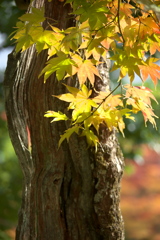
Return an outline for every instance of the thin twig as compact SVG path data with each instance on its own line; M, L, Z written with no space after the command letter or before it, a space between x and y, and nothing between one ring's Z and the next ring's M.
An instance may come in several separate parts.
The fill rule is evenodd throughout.
M120 4L121 0L118 0L118 9L117 14L118 22L118 26L123 42L124 45L125 43L125 39L122 32L120 22Z

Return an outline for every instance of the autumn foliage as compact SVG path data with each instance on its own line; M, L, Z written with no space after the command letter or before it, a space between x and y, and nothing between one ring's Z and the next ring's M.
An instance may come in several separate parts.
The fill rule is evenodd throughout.
M139 164L129 158L126 162L126 169L130 167L130 171L126 171L122 180L121 199L121 208L125 223L126 239L143 240L141 239L150 240L159 240L160 238L159 217L160 219L160 187L159 183L160 173L159 169L160 161L160 154L148 146L143 144L140 147L142 151L141 161Z
M159 76L160 67L155 63L159 60L155 57L155 53L160 50L160 26L158 16L159 1L146 1L124 0L81 0L67 0L64 4L71 4L74 12L69 16L75 19L75 26L64 30L56 27L56 22L50 23L49 19L45 18L44 9L30 8L30 12L23 15L17 24L17 28L13 37L16 41L16 52L25 50L34 44L38 55L41 51L48 50L48 57L45 68L41 72L40 76L44 76L45 83L51 74L55 73L58 81L66 79L78 79L79 84L77 88L65 85L68 92L55 97L61 100L69 103L68 109L67 113L55 112L49 109L44 116L53 118L52 122L57 121L64 120L69 122L69 127L64 134L60 137L59 146L65 138L67 141L73 132L77 133L81 136L85 136L89 145L97 147L99 140L98 136L100 124L104 124L108 127L110 131L115 128L123 133L125 127L124 118L129 118L134 121L134 114L141 111L144 117L145 124L148 120L156 127L155 116L151 104L151 100L156 100L150 90L143 85L146 79L150 77L156 86ZM120 68L119 78L116 89L111 90L107 89L103 92L98 92L95 86L96 77L101 78L98 67L108 58L114 62L110 72ZM142 81L142 86L134 86L135 75L138 75ZM123 78L128 75L129 79L129 84L123 85ZM121 89L121 94L115 96L114 92L119 86ZM42 23L47 21L47 26L44 28Z

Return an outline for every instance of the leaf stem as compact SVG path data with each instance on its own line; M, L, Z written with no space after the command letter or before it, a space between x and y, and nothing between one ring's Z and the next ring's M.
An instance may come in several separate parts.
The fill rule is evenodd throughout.
M118 9L117 14L118 22L117 20L118 24L119 32L120 32L123 42L124 45L125 43L125 39L123 35L120 23L120 4L121 0L118 0Z

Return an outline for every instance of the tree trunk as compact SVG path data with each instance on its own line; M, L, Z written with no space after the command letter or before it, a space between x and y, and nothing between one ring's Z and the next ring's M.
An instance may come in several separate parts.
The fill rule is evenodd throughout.
M69 143L64 142L59 150L57 146L59 138L66 128L65 122L52 123L44 117L44 113L48 110L56 110L65 111L66 105L65 103L51 96L60 94L65 91L63 85L56 80L54 74L49 78L45 85L42 77L38 80L38 75L45 65L48 52L44 51L37 56L34 46L24 52L16 55L14 52L9 55L4 84L6 96L6 109L10 136L21 166L24 176L24 183L22 197L22 202L16 234L16 240L49 240L53 239L58 240L124 240L123 225L123 221L119 207L120 197L120 182L123 170L123 158L116 137L115 132L109 132L107 128L101 127L100 134L101 145L96 152L91 148L88 149L85 139L76 135L71 136ZM36 0L33 4L38 8L45 4L45 13L48 18L53 18L58 21L58 27L64 29L74 24L67 14L71 12L70 4L64 6L60 1L56 0L50 2L42 0ZM108 85L108 65L102 64L99 69L102 76L103 81L97 80L96 84L98 89L102 89Z

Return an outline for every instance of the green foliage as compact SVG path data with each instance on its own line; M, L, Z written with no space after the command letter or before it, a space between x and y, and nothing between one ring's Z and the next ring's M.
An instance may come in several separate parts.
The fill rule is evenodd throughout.
M11 240L11 238L4 232L0 230L0 239L3 240Z
M72 115L71 119L63 113L50 111L45 114L46 117L54 117L53 121L64 120L70 121L71 127L61 136L60 143L65 139L68 139L74 131L81 136L86 136L89 145L97 147L99 141L98 136L99 124L105 124L111 132L114 127L123 133L125 126L123 117L134 119L130 114L133 113L142 112L145 122L150 121L156 128L155 115L152 108L150 99L155 99L149 89L143 86L139 87L133 86L133 82L136 74L140 77L143 82L150 76L156 86L159 76L160 67L155 62L159 59L152 56L155 52L160 50L160 28L157 12L153 10L153 4L157 10L158 1L152 1L152 9L145 11L146 5L142 2L131 1L109 0L108 1L94 0L72 1L68 0L67 3L71 4L73 8L73 12L77 23L75 27L64 29L59 29L54 26L49 26L51 30L41 28L44 20L44 8L38 9L32 8L32 11L22 16L17 24L17 30L12 38L16 39L16 51L25 50L34 44L38 53L48 48L48 60L45 67L40 74L41 77L44 73L44 83L54 71L58 80L60 80L77 75L79 82L80 88L78 89L67 86L69 93L56 96L61 100L70 102L69 107L72 111ZM114 91L98 92L94 89L95 83L95 76L101 77L98 71L98 65L107 57L112 50L113 56L109 59L114 60L114 64L111 70L120 69L119 79L123 94L120 96L113 95ZM128 75L130 82L128 85L123 85L123 78ZM89 81L93 87L93 92L84 85ZM141 10L141 14L133 14L133 10ZM90 97L92 93L97 93L95 98ZM146 52L150 52L150 56L146 57Z
M1 20L0 27L0 31L6 38L2 44L1 42L1 46L3 47L7 47L14 43L13 42L13 41L11 42L8 36L13 32L13 26L15 26L18 18L23 14L24 14L24 11L20 11L15 5L13 1L9 0L5 0L3 1L1 0L0 5L0 12Z

